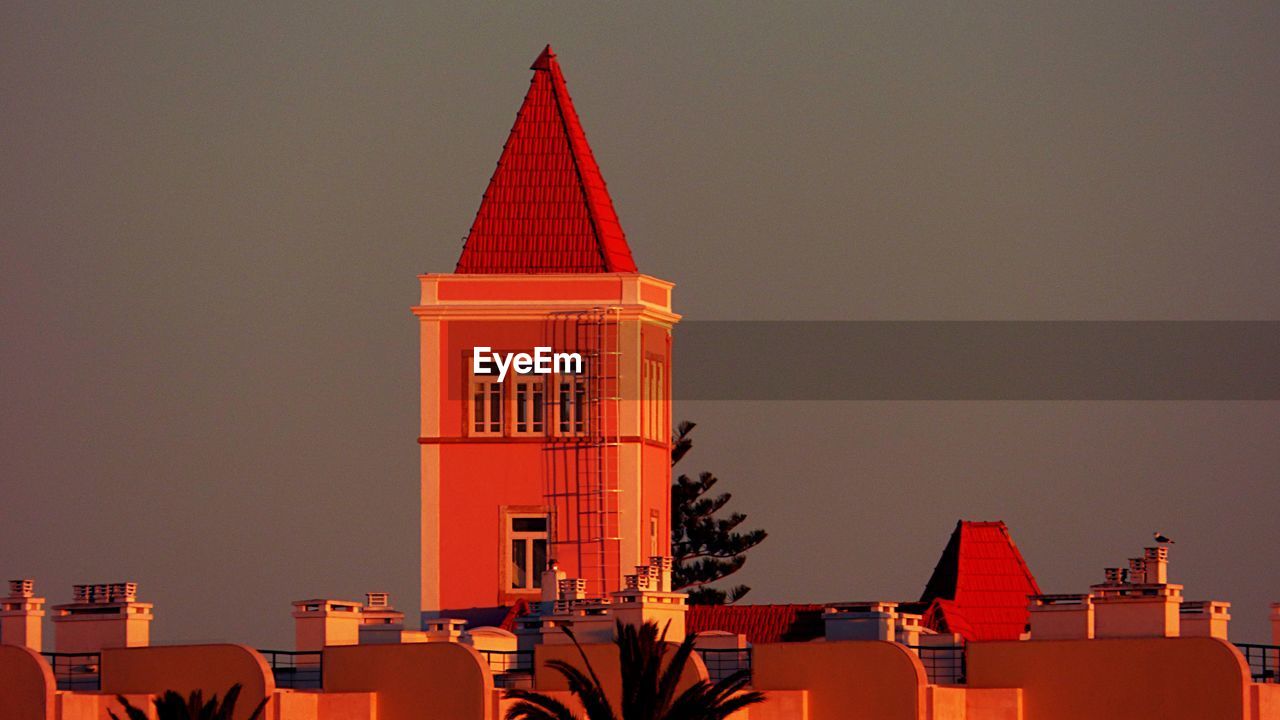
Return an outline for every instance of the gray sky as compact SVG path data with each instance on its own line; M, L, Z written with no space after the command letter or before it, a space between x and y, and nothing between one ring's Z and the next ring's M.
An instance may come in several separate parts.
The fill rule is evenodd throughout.
M1280 319L1280 44L1280 6L1266 3L941 4L475 4L276 4L4 5L0 19L0 574L35 577L52 602L68 601L71 583L136 579L156 609L159 641L227 639L288 647L290 599L387 589L401 608L416 608L417 404L416 273L451 270L543 43L553 43L641 270L677 282L676 308L690 319ZM1264 640L1266 603L1279 600L1278 403L964 402L683 402L675 413L701 423L685 470L714 469L752 523L771 531L742 574L755 602L917 597L957 517L1006 520L1046 592L1080 591L1161 529L1178 538L1171 573L1193 597L1232 600L1236 639Z

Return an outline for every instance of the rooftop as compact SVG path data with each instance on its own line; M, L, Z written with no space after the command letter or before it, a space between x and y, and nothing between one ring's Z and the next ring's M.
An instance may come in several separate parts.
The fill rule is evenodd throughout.
M465 274L638 272L602 176L587 141L553 50L548 44L530 68L535 72L467 238L455 272Z

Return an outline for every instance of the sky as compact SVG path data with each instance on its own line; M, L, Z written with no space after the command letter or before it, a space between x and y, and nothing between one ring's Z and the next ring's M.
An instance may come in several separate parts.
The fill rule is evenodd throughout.
M155 608L157 642L229 640L289 648L291 600L389 591L399 608L417 608L418 502L416 274L451 271L544 43L553 44L641 271L675 282L675 309L692 320L1280 320L1280 6L1272 3L644 3L205 3L5 4L0 12L0 575L32 578L51 603L70 601L71 583L134 580ZM1177 539L1169 573L1190 598L1231 600L1235 640L1265 641L1267 604L1278 600L1280 405L1273 401L696 401L677 401L675 415L700 423L684 471L713 470L749 523L771 533L740 574L756 603L918 597L957 519L1005 520L1045 592L1081 592L1163 530Z

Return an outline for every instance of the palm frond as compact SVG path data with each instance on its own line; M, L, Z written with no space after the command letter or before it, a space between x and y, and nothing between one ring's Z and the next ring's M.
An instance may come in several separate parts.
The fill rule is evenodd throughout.
M578 720L567 706L553 698L533 691L514 688L506 691L505 697L519 701L508 709L504 716L505 720Z
M117 695L116 698L126 715L126 720L149 720L147 713L142 709L134 707L124 695ZM111 709L108 712L112 720L122 720Z
M565 678L570 690L579 699L590 720L616 720L616 715L601 684L593 671L588 675L572 664L561 660L551 660L546 663L547 667L559 673Z
M675 696L675 692L685 668L695 649L696 635L690 634L680 644L655 687L660 707L664 709L669 708Z

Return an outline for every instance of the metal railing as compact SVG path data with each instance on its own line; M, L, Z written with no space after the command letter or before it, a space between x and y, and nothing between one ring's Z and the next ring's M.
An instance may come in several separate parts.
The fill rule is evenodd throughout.
M504 651L496 650L480 650L479 652L485 659L493 673L495 686L501 688L531 688L533 683L533 651L529 650Z
M724 679L739 671L745 670L750 674L752 667L752 657L750 648L742 649L729 648L725 649L707 648L700 648L695 651L700 655L708 671L709 678L713 683Z
M930 684L943 685L966 684L966 647L962 645L920 646L907 646L919 656Z
M45 652L41 653L50 663L58 690L79 691L100 691L100 653L67 653Z
M321 689L323 684L323 654L318 651L299 651L261 650L256 651L264 657L271 669L277 688L294 689Z
M1253 681L1259 683L1280 683L1280 645L1271 645L1244 643L1235 643L1236 646L1244 656L1249 668Z

